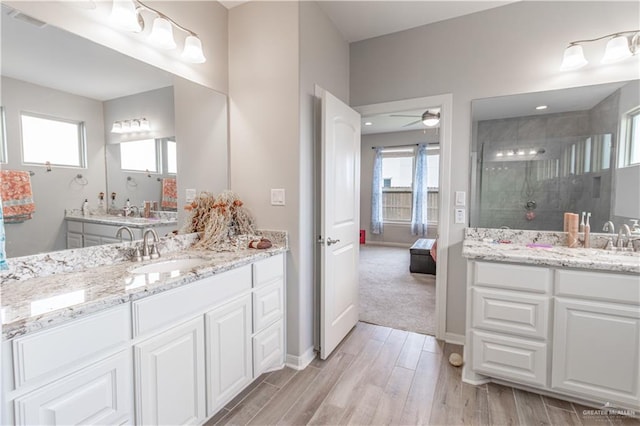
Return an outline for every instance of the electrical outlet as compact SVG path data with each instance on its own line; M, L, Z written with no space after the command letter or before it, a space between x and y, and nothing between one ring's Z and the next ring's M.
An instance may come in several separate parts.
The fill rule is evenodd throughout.
M455 223L458 224L465 224L466 222L466 217L465 219L466 214L466 210L461 208L457 208L456 210L455 208Z
M196 189L185 189L185 194L186 202L188 203L193 201L196 197Z
M271 205L278 206L284 206L285 204L285 189L271 189Z
M466 192L464 191L456 191L455 194L455 205L458 206L465 206L466 200Z

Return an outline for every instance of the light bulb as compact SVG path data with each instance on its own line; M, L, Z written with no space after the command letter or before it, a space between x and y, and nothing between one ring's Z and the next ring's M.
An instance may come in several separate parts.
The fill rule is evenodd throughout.
M111 131L113 133L122 133L122 125L120 122L116 121L115 123L114 121Z
M201 42L199 38L193 35L189 35L185 40L184 49L182 53L182 59L188 62L193 63L204 63L206 59L203 53L202 46Z
M128 31L140 32L142 29L138 19L138 15L136 11L136 4L131 0L113 0L112 10L110 18L112 24Z
M436 126L439 122L440 121L439 118L435 117L431 117L433 118L428 118L422 121L425 126L431 127Z
M584 56L583 50L581 45L570 45L565 49L562 63L560 69L563 71L575 70L584 66L588 63Z
M616 36L608 41L606 46L604 55L601 62L605 64L620 61L632 56L629 46L629 42L626 36Z
M160 17L154 18L152 29L148 39L150 43L161 49L172 49L176 47L175 41L173 37L173 30L172 25L167 19Z
M145 118L144 118L140 120L140 131L149 131L150 129L150 125L149 121Z

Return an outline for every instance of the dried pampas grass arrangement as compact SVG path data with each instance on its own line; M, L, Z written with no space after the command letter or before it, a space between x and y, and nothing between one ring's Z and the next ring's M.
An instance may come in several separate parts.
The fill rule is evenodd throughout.
M193 247L214 250L221 250L228 249L230 245L236 248L247 245L242 240L250 238L255 235L254 218L235 192L227 190L215 197L211 193L205 192L200 193L188 207L189 215L180 233L190 233L197 232L202 236ZM245 235L247 238L238 238Z

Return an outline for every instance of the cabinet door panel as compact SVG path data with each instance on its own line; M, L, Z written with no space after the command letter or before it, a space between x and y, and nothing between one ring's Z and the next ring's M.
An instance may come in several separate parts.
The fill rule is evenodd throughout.
M201 423L205 417L205 397L204 328L202 316L166 331L135 346L136 364L136 381L138 393L137 415L139 424L157 424L176 425Z
M604 402L640 408L640 309L636 306L630 306L556 298L555 315L552 384L553 388L591 397L601 398Z
M251 347L251 295L249 294L206 314L207 336L208 396L208 415L212 414L221 406L232 398L252 380Z
M278 280L274 283L254 290L253 303L253 328L254 332L259 332L275 321L283 317L284 313L284 288L282 280Z
M284 326L283 321L278 321L256 335L253 339L253 345L254 379L271 368L283 366L284 358Z
M545 296L515 292L487 289L475 286L472 290L473 307L472 326L500 332L506 332L533 338L546 339L548 333L549 303L549 297Z
M68 232L67 235L67 249L83 248L83 235L79 233Z
M114 356L84 369L68 377L59 380L16 399L15 406L16 424L21 425L33 424L44 425L69 425L118 424L132 421L130 351L123 351Z
M509 380L537 385L546 386L547 380L547 344L536 341L477 331L472 331L473 353L472 365L474 371Z

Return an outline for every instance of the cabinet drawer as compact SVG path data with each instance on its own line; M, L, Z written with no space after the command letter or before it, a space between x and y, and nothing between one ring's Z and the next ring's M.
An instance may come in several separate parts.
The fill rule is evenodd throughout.
M284 326L283 321L278 321L256 335L253 339L253 377L256 378L264 372L270 369L282 366L284 359Z
M547 380L547 344L535 341L473 330L472 335L473 346L472 367L474 371L496 377L541 386L546 386Z
M546 296L497 290L476 287L472 289L473 307L472 321L474 327L495 331L512 333L532 338L546 339L548 334L548 323L550 298Z
M269 285L261 287L255 290L253 296L253 331L258 332L275 321L283 317L284 309L284 304L283 283L281 278L275 282Z
M131 339L131 327L129 305L128 303L112 309L47 330L14 339L13 344L14 373L17 388L33 380L42 378L49 374L68 368L74 367L79 363L115 346L126 343Z
M640 278L636 275L586 271L564 270L556 270L556 283L555 294L558 296L565 296L600 300L618 302L629 304L640 304Z
M501 288L539 293L549 293L551 286L551 282L552 274L550 269L542 267L525 266L521 265L480 262L475 262L474 281L476 285Z
M16 425L76 425L123 424L132 422L131 391L131 357L128 351L122 351L116 355L48 385L29 393L14 400Z
M176 289L171 290L134 302L132 306L134 335L137 336L156 329L173 324L182 319L201 313L218 305L243 292L251 290L251 265L242 267L209 277Z
M67 221L67 231L70 232L83 233L83 222L75 221Z
M272 282L274 280L284 278L284 254L279 254L257 262L253 264L253 286L256 287Z
M114 237L114 239L118 228L118 226L114 225L110 225L91 223L84 223L84 233L89 234L101 236Z

